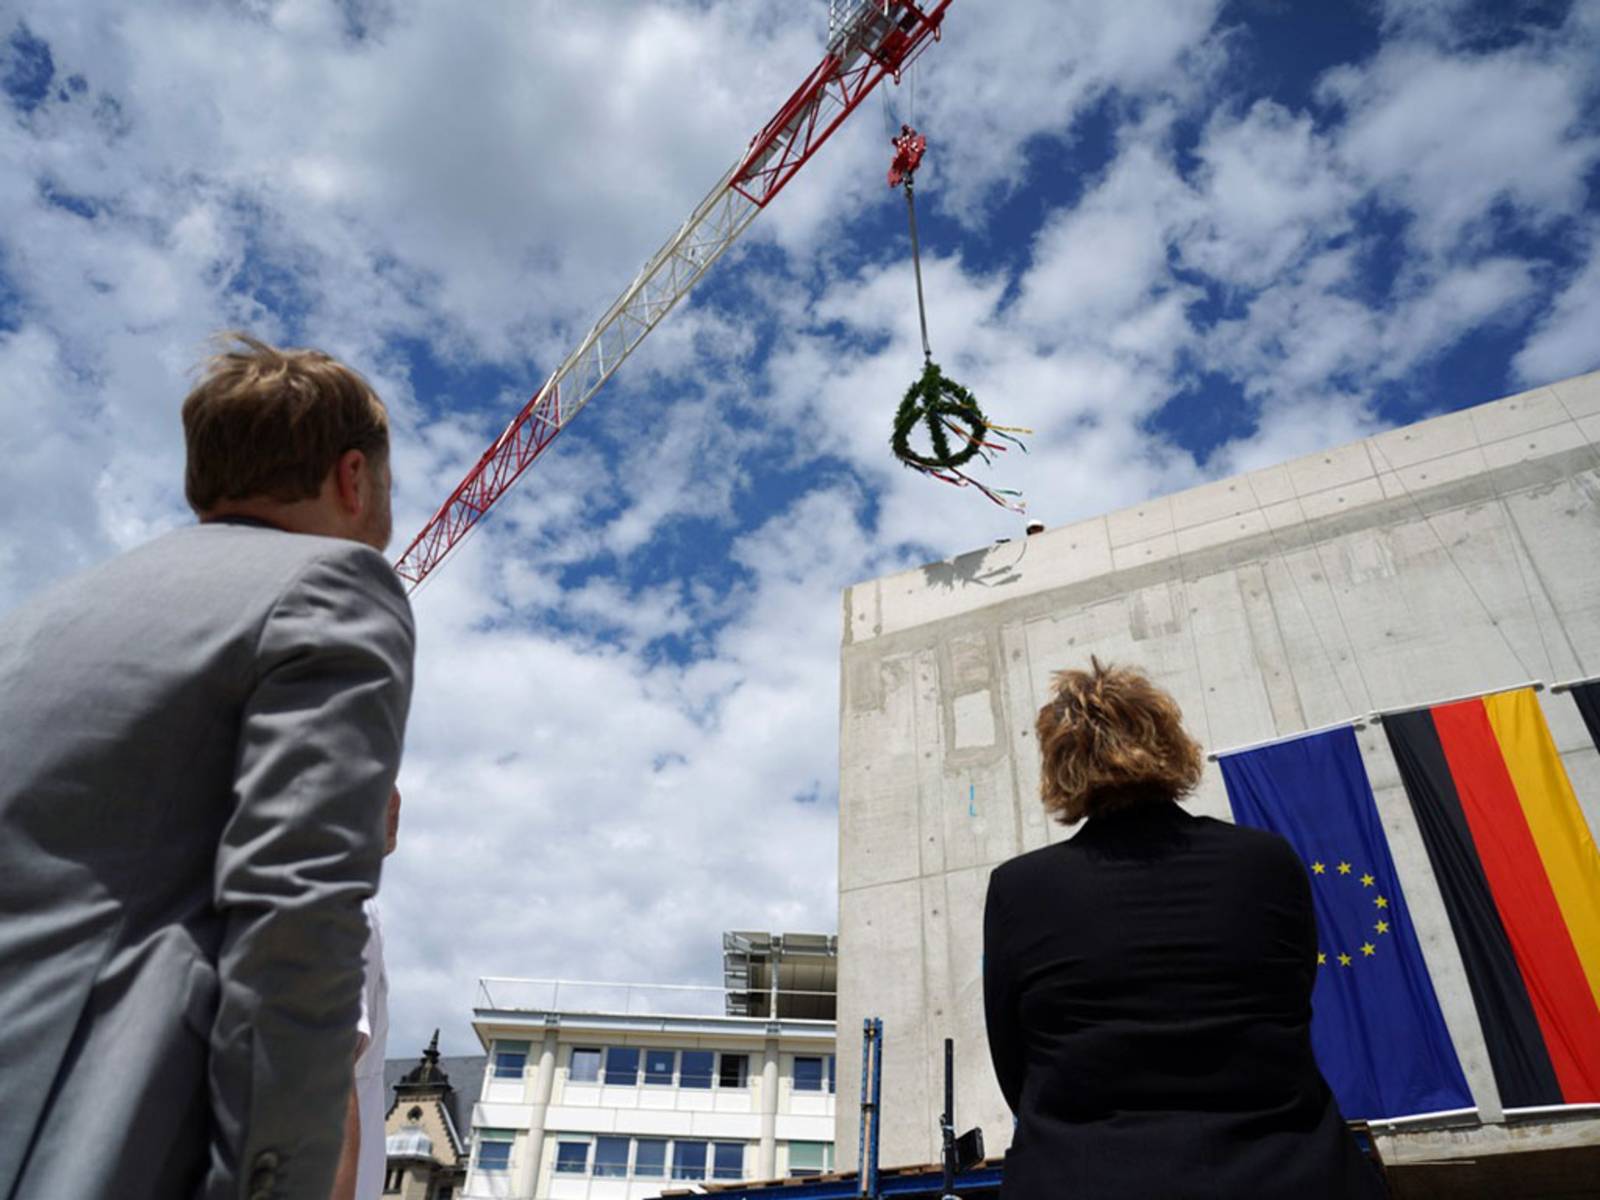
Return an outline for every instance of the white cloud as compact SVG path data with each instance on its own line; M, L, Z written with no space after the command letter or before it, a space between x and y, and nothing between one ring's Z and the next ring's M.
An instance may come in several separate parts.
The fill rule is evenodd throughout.
M1160 147L1140 140L1123 150L1106 175L1071 212L1059 212L1043 226L1033 246L1033 261L1020 288L1016 316L1047 343L1100 338L1108 326L1124 319L1149 302L1152 293L1172 287L1167 251L1188 211L1190 195Z
M1445 41L1454 40L1465 18L1469 17L1480 0L1381 0L1378 6L1386 30Z
M1487 257L1470 264L1450 268L1401 301L1397 319L1384 322L1379 344L1381 359L1375 366L1380 377L1400 378L1415 364L1452 345L1470 330L1487 329L1510 320L1534 295L1538 285L1532 263L1514 257Z
M1462 243L1481 244L1493 234L1487 224L1499 204L1533 228L1547 228L1553 220L1577 213L1584 202L1586 174L1600 158L1600 139L1585 118L1585 93L1593 87L1594 41L1560 36L1483 54L1454 55L1422 43L1403 42L1384 48L1370 65L1339 67L1324 79L1323 96L1348 111L1348 125L1339 138L1341 157L1365 184L1408 211L1417 245L1431 253L1445 253Z
M1199 227L1183 244L1184 261L1232 286L1260 289L1298 262L1306 252L1350 232L1355 223L1351 210L1361 190L1338 168L1328 136L1317 133L1310 115L1293 113L1271 101L1258 101L1241 116L1214 115L1195 154L1202 161L1197 180L1202 199Z
M1591 225L1588 231L1585 262L1571 276L1513 361L1516 377L1527 385L1543 384L1600 367L1600 226Z
M1154 99L1170 96L1190 98L1205 87L1222 62L1223 48L1211 33L1222 6L1219 0L1164 0L1144 4L1046 3L1017 8L1001 20L984 4L954 4L946 20L949 45L930 55L924 68L925 131L935 138L935 180L953 210L971 220L982 220L985 201L1025 185L1028 146L1034 138L1070 139L1074 120L1103 98L1118 95Z
M1271 466L1308 454L1355 441L1386 428L1360 395L1328 389L1309 397L1276 404L1265 410L1255 431L1247 438L1239 439L1219 449L1212 464L1215 475L1231 475Z
M0 607L9 608L34 590L36 580L50 580L104 557L108 548L98 528L93 499L82 480L92 477L103 454L88 405L78 396L64 397L58 381L64 372L58 343L45 329L30 324L0 341L0 458L5 462L7 485L0 493ZM46 512L54 516L43 529L39 517ZM77 420L61 420L62 411L77 413Z
M406 999L409 1011L462 1013L467 974L594 976L681 982L708 977L720 926L791 928L829 923L833 837L834 713L818 696L835 692L839 612L834 580L883 569L861 537L849 495L816 491L768 525L745 534L732 554L752 575L748 602L717 638L717 655L695 665L643 667L635 655L525 630L484 628L453 607L457 596L478 586L483 563L454 563L451 584L425 593L417 609L425 633L404 785L408 799L405 836L385 880L385 908L408 984L421 990ZM610 619L639 598L601 596L603 585L567 596L578 615L598 600ZM428 957L456 965L454 975L423 972Z
M366 370L395 412L396 520L402 544L820 56L822 7L690 0L333 6L302 0L229 6L38 4L27 20L86 93L0 120L0 266L20 297L14 330L0 333L0 610L61 575L185 519L176 408L207 333L234 324L322 345ZM874 96L716 268L729 286L679 310L416 598L421 646L402 845L384 884L399 1055L439 1023L461 1050L477 974L713 979L720 928L832 925L840 586L1017 533L1016 516L900 467L887 452L891 413L922 361L899 195L886 189L882 100ZM1307 111L1250 93L1217 2L1146 5L1028 0L997 14L962 0L916 74L920 121L934 143L920 197L930 215L924 265L934 357L1000 421L1036 431L979 477L1020 490L1051 524L1368 433L1380 423L1368 398L1477 332L1540 317L1515 367L1532 381L1593 364L1595 253L1562 278L1526 239L1501 245L1497 212L1567 245L1593 164L1596 19L1579 4L1561 34L1476 53L1392 4L1389 40L1375 59L1335 71ZM1205 373L1249 397L1206 467L1148 426ZM416 339L436 362L526 379L496 398L422 395L401 339ZM1070 144L1102 101L1110 156L1079 186L1029 168L1041 143ZM1039 215L1002 247L988 223L1007 196ZM1391 247L1364 222L1376 202L1411 223L1404 246ZM892 245L863 242L861 217L896 230ZM49 202L45 185L92 206L89 218Z

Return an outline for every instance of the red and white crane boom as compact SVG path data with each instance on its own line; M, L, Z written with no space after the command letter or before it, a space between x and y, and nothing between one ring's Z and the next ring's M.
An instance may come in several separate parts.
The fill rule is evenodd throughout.
M939 33L949 0L833 0L829 43L824 58L671 238L653 255L633 281L491 445L400 557L395 570L415 588L440 564L587 403L646 336L669 313L885 75L898 76Z

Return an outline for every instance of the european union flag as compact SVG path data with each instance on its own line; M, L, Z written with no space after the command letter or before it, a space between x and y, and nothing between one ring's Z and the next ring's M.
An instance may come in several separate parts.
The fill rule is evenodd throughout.
M1219 757L1235 819L1287 838L1308 867L1318 930L1318 975L1313 994L1312 1041L1317 1060L1347 1119L1379 1119L1473 1107L1474 1103L1442 1017L1391 858L1353 728L1345 727Z

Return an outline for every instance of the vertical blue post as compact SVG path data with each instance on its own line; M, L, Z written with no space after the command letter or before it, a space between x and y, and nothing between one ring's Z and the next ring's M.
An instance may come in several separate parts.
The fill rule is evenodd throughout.
M872 1048L872 1018L865 1018L863 1024L862 1047L862 1071L860 1091L860 1128L858 1138L858 1167L857 1176L863 1195L871 1195L867 1190L867 1173L866 1168L868 1145L867 1139L868 1125L868 1112L872 1102L870 1091L870 1068Z
M871 1134L871 1149L869 1163L869 1196L874 1200L878 1200L879 1139L881 1119L881 1095L883 1032L882 1019L876 1017L871 1019L875 1052L873 1063L872 1096L873 1116Z
M858 1180L861 1196L867 1200L878 1200L879 1125L881 1094L882 1018L865 1018L863 1022L862 1050L861 1113L858 1141Z

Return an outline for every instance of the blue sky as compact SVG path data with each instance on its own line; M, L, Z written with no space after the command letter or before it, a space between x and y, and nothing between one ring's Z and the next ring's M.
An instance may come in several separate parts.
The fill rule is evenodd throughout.
M898 467L887 451L891 413L921 363L902 198L884 185L888 131L909 115L931 140L917 188L934 355L996 417L1037 431L984 478L1025 491L1032 515L1057 524L1600 366L1600 4L1420 0L956 3L935 47L897 92L871 97L416 599L421 642L402 848L385 875L397 1054L441 1024L448 1049L465 1049L477 975L714 981L722 928L833 928L839 594L845 585L1016 535L1018 517ZM177 406L209 333L229 326L338 353L368 373L391 404L396 426L397 552L501 428L820 58L827 5L675 0L447 4L408 0L25 3L0 20L0 409L0 606L184 521Z

